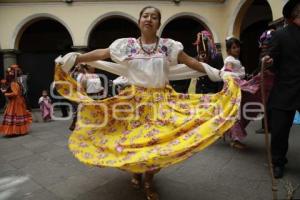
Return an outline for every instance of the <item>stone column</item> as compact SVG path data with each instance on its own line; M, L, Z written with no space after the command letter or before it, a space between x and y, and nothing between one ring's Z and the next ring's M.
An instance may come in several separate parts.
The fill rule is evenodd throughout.
M3 55L3 59L4 73L6 69L13 64L17 64L17 50L13 49L4 49L0 51Z

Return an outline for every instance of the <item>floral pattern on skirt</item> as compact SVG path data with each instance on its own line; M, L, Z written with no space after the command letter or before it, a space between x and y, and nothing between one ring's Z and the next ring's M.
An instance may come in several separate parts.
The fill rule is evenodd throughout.
M77 159L86 164L101 167L113 167L132 172L139 173L166 167L182 161L190 157L195 153L200 151L214 142L224 134L236 122L238 115L238 110L241 99L241 92L237 84L232 77L226 77L223 89L219 93L213 94L185 94L177 93L169 86L162 88L144 88L132 86L124 89L118 96L101 100L92 100L85 93L73 91L77 86L75 81L61 70L60 66L56 66L55 81L67 81L66 84L60 84L56 85L58 92L71 100L75 101L80 103L78 110L78 119L76 127L69 139L69 147Z
M237 121L235 125L228 131L228 135L231 141L242 141L247 135L246 127L247 127L251 119L255 119L260 113L262 103L261 90L261 72L247 81L245 80L239 80L238 83L241 89L242 93L242 98L240 110L241 115L239 121ZM264 83L265 96L267 102L271 89L273 85L274 78L274 74L268 70L264 72L264 80L263 85ZM246 115L247 117L243 116Z

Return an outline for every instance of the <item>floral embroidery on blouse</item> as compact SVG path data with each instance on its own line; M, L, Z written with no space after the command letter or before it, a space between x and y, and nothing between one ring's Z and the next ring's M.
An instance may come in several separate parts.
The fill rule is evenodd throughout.
M117 48L121 48L119 50L120 54L124 53L126 58L125 59L125 60L129 60L133 59L139 55L145 56L148 57L152 57L153 55L162 54L168 58L168 59L168 60L172 58L169 58L174 52L175 51L179 51L176 49L182 50L182 44L171 39L165 38L161 38L159 39L159 43L156 51L152 52L153 48L155 48L155 44L151 45L147 45L143 46L146 50L149 50L150 54L146 53L142 50L138 40L135 38L125 38L118 41L121 43L117 45ZM125 49L121 49L125 47Z

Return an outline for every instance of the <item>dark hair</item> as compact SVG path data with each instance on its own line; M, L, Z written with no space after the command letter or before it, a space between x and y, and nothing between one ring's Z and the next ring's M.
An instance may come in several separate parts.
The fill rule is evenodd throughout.
M292 11L291 14L291 18L295 19L296 18L299 16L300 16L300 0L295 6Z
M238 45L236 46L241 46L241 43L239 39L232 37L230 38L225 40L226 44L226 50L229 51L233 45L234 44Z
M151 8L155 10L155 12L157 12L159 20L159 24L161 24L161 13L159 9L153 6L148 6L144 7L140 12L139 15L138 24L140 21L141 17L145 10Z

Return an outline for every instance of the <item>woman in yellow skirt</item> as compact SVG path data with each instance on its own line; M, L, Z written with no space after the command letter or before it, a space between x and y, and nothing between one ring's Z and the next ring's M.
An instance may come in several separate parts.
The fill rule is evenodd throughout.
M237 118L240 99L240 90L232 76L225 76L227 72L222 72L196 60L184 53L182 43L169 39L159 38L155 35L160 26L161 14L157 8L150 6L141 9L139 20L139 27L142 35L138 38L124 38L114 41L108 48L95 50L85 54L71 53L56 59L56 66L55 81L56 87L61 94L70 100L80 102L76 127L69 140L69 147L77 159L86 164L94 166L119 168L133 173L132 184L138 188L142 186L142 176L144 172L144 187L147 199L158 199L158 195L153 189L152 176L161 169L182 161L188 158L211 144L223 135L235 122ZM82 62L86 62L91 66L105 70L127 78L130 86L121 91L119 95L103 100L93 100L79 90L76 81L69 76L69 72L73 66ZM168 84L169 80L183 79L201 75L208 74L211 79L217 81L224 79L224 87L221 92L214 94L184 94L176 93ZM115 63L101 61L110 57Z

